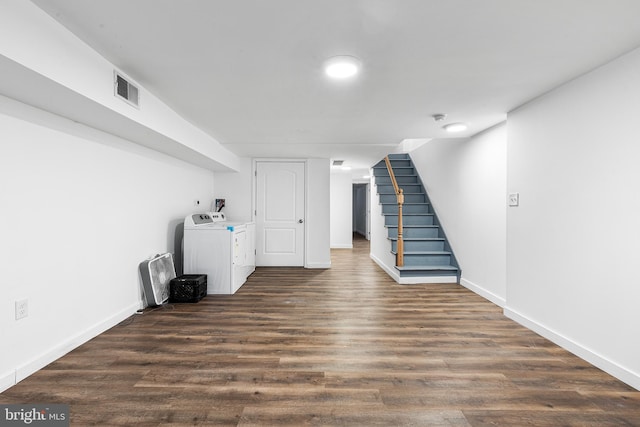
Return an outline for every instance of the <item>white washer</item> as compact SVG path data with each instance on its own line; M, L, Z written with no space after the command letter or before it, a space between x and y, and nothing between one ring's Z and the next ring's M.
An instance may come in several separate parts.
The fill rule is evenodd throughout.
M189 215L185 218L184 227L184 255L183 270L185 274L207 274L207 293L230 295L235 293L246 281L249 275L255 271L255 223L228 222L223 213L219 212Z

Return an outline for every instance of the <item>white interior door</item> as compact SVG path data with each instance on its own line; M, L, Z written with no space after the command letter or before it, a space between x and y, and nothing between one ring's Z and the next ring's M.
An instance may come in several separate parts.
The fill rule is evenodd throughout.
M304 237L305 223L304 219L305 195L305 162L256 162L256 169L256 266L304 266Z

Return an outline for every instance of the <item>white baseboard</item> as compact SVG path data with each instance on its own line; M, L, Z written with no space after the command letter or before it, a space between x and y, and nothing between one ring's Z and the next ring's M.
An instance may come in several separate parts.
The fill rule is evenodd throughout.
M390 268L381 260L372 253L370 253L370 258L381 268L395 281L399 283L399 276L395 268Z
M633 372L574 341L551 329L505 306L504 311L505 316L528 328L595 366L613 376L624 382L635 389L640 390L640 374Z
M333 244L329 247L332 249L353 249L353 245L351 244Z
M462 277L460 284L475 293L490 301L500 307L504 308L506 304L506 300L504 298L497 295L468 280Z
M124 320L137 311L140 307L140 302L136 302L115 314L94 325L54 347L37 357L23 364L16 367L15 373L0 377L0 392L14 385L76 348ZM11 383L7 380L12 377Z
M307 263L305 266L305 268L310 269L327 269L331 268L331 264L330 262L328 263Z
M12 371L4 373L0 376L0 393L6 390L16 384L16 382L15 371Z

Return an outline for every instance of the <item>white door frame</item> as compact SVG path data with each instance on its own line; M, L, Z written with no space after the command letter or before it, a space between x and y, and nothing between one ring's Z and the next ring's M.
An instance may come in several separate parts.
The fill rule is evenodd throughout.
M308 216L308 191L309 181L307 160L298 158L252 158L252 165L252 206L251 213L253 222L256 222L257 218L256 212L257 206L257 167L258 163L288 163L295 162L304 164L304 177L305 181L304 190L304 218L305 222L304 229L303 258L303 262L304 268L308 268L307 259L308 248L307 247L309 239L309 226L307 220ZM257 233L260 230L256 230Z
M370 218L371 202L370 198L371 184L367 183L365 188L366 208L366 215L365 219L366 225L366 240L370 241L371 239L371 229Z

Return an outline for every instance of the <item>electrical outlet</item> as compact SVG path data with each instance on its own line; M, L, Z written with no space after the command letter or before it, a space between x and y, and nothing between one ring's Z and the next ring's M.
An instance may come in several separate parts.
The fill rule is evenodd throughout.
M18 320L24 318L28 316L28 302L27 298L22 300L18 301L15 302L15 319Z
M510 195L509 193L508 203L510 207L515 207L519 206L519 193L511 193Z

